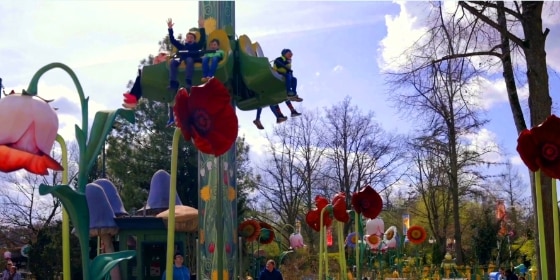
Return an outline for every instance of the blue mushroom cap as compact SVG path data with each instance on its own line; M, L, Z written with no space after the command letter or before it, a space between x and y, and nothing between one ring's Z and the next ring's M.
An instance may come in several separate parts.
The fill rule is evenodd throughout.
M128 214L124 208L121 198L115 186L110 180L106 179L99 179L93 182L93 183L98 185L102 187L116 216L118 217L128 215Z
M94 236L107 233L114 234L118 231L118 227L114 219L115 216L106 194L102 187L94 183L86 184L86 190L85 194L88 205L90 220L90 236Z
M163 170L157 170L153 176L151 182L150 187L146 209L167 209L169 205L170 176L170 174ZM176 195L176 205L183 205L178 195Z

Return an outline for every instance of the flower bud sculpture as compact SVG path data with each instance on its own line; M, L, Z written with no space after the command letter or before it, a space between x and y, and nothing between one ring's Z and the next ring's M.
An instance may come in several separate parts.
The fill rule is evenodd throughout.
M0 129L0 171L5 172L12 172L20 169L24 169L32 173L40 175L48 175L48 169L59 171L63 169L62 166L49 155L57 135L58 127L58 118L53 108L44 100L28 95L24 90L23 94L11 94L0 100L0 119L4 120Z

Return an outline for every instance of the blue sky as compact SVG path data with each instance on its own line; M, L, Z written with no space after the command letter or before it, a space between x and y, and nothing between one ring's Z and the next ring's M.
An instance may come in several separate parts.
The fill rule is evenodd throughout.
M422 32L423 20L427 12L428 2L296 2L274 1L239 1L236 5L236 31L238 35L247 34L252 40L260 43L265 54L272 59L284 48L290 48L294 53L294 73L299 83L299 93L306 100L295 107L300 111L321 109L339 102L347 95L364 111L373 110L384 129L405 134L411 125L400 118L386 100L388 95L380 69L387 67L386 60L399 54ZM170 17L175 21L175 32L180 33L197 24L197 1L36 1L0 1L0 74L7 90L26 88L33 74L41 67L51 62L63 62L75 71L90 102L90 117L100 109L120 108L128 79L134 79L139 60L159 51L157 43L166 33L166 19ZM503 83L496 74L493 78L482 82L480 102L488 111L489 125L478 135L472 137L480 142L501 145L520 169L524 170L515 152L517 138ZM46 98L55 98L54 106L59 108L60 134L67 139L74 139L73 125L80 122L80 111L76 92L69 76L59 70L49 72L40 80L39 95ZM550 68L551 94L557 105L560 80L560 15L545 11L545 26L551 29L547 43L547 49ZM262 155L265 143L264 132L257 130L252 123L255 113L238 111L240 122L240 135L244 135L252 146L254 159ZM272 114L267 108L263 112L262 121L268 133L276 123ZM527 108L525 87L522 107ZM289 120L281 125L291 125Z

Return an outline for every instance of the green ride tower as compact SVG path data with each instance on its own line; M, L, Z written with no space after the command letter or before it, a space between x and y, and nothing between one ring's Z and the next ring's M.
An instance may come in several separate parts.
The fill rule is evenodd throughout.
M199 152L198 160L199 178L199 200L198 204L199 212L199 235L197 247L197 279L207 280L224 280L237 279L238 271L238 258L237 215L236 158L236 145L234 144L229 151L218 157ZM235 1L199 1L199 16L204 18L206 22L216 22L215 28L226 30L231 43L235 42ZM239 73L233 73L234 78L224 83L233 95L236 90L234 80ZM235 109L234 99L232 95L232 105Z

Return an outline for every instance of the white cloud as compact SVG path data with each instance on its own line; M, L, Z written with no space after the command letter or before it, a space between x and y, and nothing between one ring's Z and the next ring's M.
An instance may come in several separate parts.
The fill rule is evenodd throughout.
M499 103L509 102L505 83L504 79L500 78L495 80L491 80L486 77L478 76L469 81L469 84L465 87L468 92L467 96L473 99L469 101L483 109L488 110ZM517 90L520 102L527 100L528 96L528 84L523 85L521 88L519 84Z
M332 72L340 72L344 70L344 67L341 65L336 65L332 70Z
M406 58L402 54L408 49L423 35L427 32L427 28L423 26L418 26L419 21L418 17L412 15L408 10L405 2L399 2L397 3L400 7L400 12L398 16L386 15L385 18L385 22L387 29L387 36L381 40L378 53L382 53L378 59L378 64L382 70L398 70L398 65L402 65Z
M487 162L496 163L503 162L503 157L501 156L499 147L496 143L497 135L493 132L485 128L483 128L476 133L470 134L463 137L469 142L467 149L478 152L482 154L482 159Z
M515 165L524 165L524 163L519 155L515 155L510 158L510 162Z

